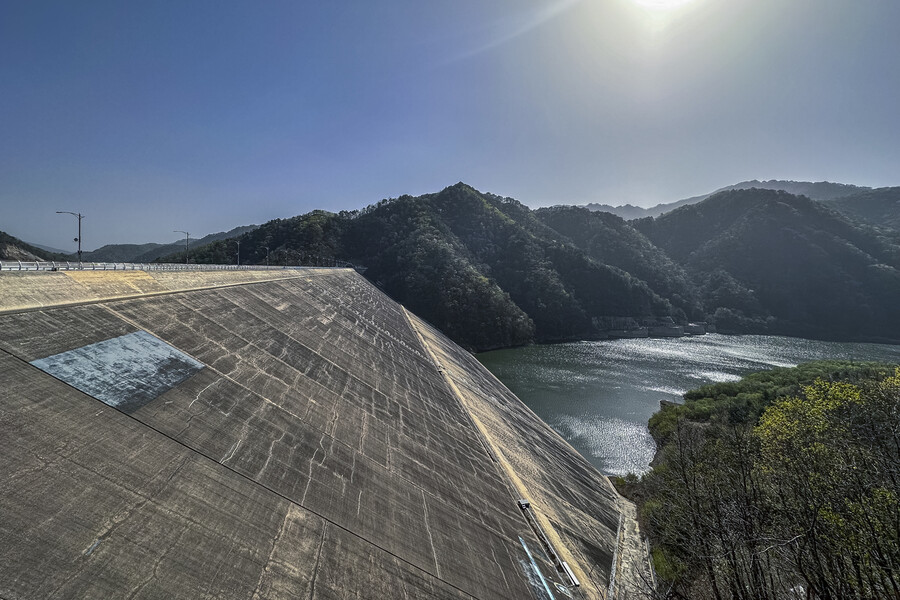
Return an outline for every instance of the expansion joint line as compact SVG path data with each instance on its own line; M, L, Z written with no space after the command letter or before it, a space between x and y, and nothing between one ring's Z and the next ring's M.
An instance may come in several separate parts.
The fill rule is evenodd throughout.
M421 572L458 592L465 597L478 600L478 598L455 584L427 570L381 545L346 527L315 510L300 504L295 500L276 490L229 466L223 464L211 456L192 447L164 432L140 420L132 414L128 414L116 409L114 414L118 414L129 420L133 421L140 427L149 430L183 448L192 454L212 463L213 467L223 469L255 486L265 490L290 504L319 518L325 523L341 530L417 571ZM102 401L79 390L67 382L41 371L42 374L52 377L71 390L107 407ZM12 357L33 369L38 369L27 361L0 347L0 351ZM8 600L1 597L0 600Z

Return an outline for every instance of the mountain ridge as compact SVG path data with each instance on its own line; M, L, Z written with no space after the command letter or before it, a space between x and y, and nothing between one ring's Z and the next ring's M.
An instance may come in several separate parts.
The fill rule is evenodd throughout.
M729 190L658 217L627 222L617 216L564 206L533 210L513 199L480 192L462 182L436 193L383 200L359 211L335 213L315 211L297 217L272 221L241 237L241 263L263 264L268 245L272 264L342 260L366 267L365 276L467 348L479 350L529 343L602 337L610 322L710 321L731 332L777 333L825 339L900 340L900 323L890 308L900 300L900 247L871 227L855 223L822 202L780 191L754 188ZM191 252L197 262L234 262L235 245L220 241ZM172 261L184 260L183 254L167 257Z
M686 205L695 204L723 191L741 190L755 188L785 191L797 195L804 195L812 199L826 202L858 193L872 191L869 187L823 181L819 182L813 182L786 180L774 180L760 181L754 179L723 187L709 193L691 197L668 203L661 203L648 208L637 207L630 204L615 206L607 204L590 203L584 206L593 211L609 212L628 220L647 217L655 217Z
M121 244L107 244L93 251L82 253L83 260L87 262L128 262L139 263L152 262L160 258L180 251L185 246L183 241L167 243ZM218 240L233 238L252 230L256 225L237 226L226 232L213 233L197 239L190 239L188 248L196 248Z
M659 217L639 220L634 225L674 260L685 267L699 285L707 310L712 310L717 322L739 331L769 332L829 339L899 339L900 321L894 308L900 298L900 250L865 225L857 225L823 203L782 191L752 189L721 192L699 203L683 207Z
M707 321L725 332L781 334L853 341L900 341L900 317L893 308L900 303L900 246L894 231L845 214L853 208L878 224L890 216L900 188L869 190L825 202L779 190L735 187L661 215L628 221L614 215L569 205L532 210L514 199L480 191L461 182L435 193L386 199L360 210L335 213L320 210L209 236L194 243L189 258L192 262L225 264L322 265L347 262L360 266L369 280L471 351L527 344L604 337L610 329ZM185 262L183 245L169 244L180 251L155 260ZM827 184L825 193L848 189L842 184ZM150 252L158 255L165 246L152 245Z

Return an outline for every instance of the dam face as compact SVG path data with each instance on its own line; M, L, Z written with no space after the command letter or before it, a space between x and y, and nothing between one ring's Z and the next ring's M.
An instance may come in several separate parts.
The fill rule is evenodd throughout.
M380 292L351 269L311 269L261 272L0 273L0 598L442 598L606 598L615 560L621 501L606 479L463 350Z

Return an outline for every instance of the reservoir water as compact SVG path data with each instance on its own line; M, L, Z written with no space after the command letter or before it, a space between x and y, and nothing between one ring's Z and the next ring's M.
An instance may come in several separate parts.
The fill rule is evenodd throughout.
M658 410L661 400L679 401L686 391L709 383L738 380L747 373L777 367L788 367L813 360L838 359L900 363L900 346L876 344L826 342L774 336L708 334L701 336L672 339L639 339L577 342L551 345L538 345L482 353L477 357L489 370L601 471L607 474L623 475L629 472L642 473L646 471L655 451L655 445L647 428L648 418Z

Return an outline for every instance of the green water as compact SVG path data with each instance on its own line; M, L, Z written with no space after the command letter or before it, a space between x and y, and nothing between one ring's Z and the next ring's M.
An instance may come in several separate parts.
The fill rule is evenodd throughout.
M656 448L646 426L650 416L657 411L661 400L680 401L683 392L713 382L733 381L750 372L820 359L846 359L900 363L900 346L873 344L839 343L771 336L730 336L711 334L677 339L642 339L580 342L554 345L539 345L479 354L478 359L521 399L564 437L602 472L609 474L641 473L647 470Z

